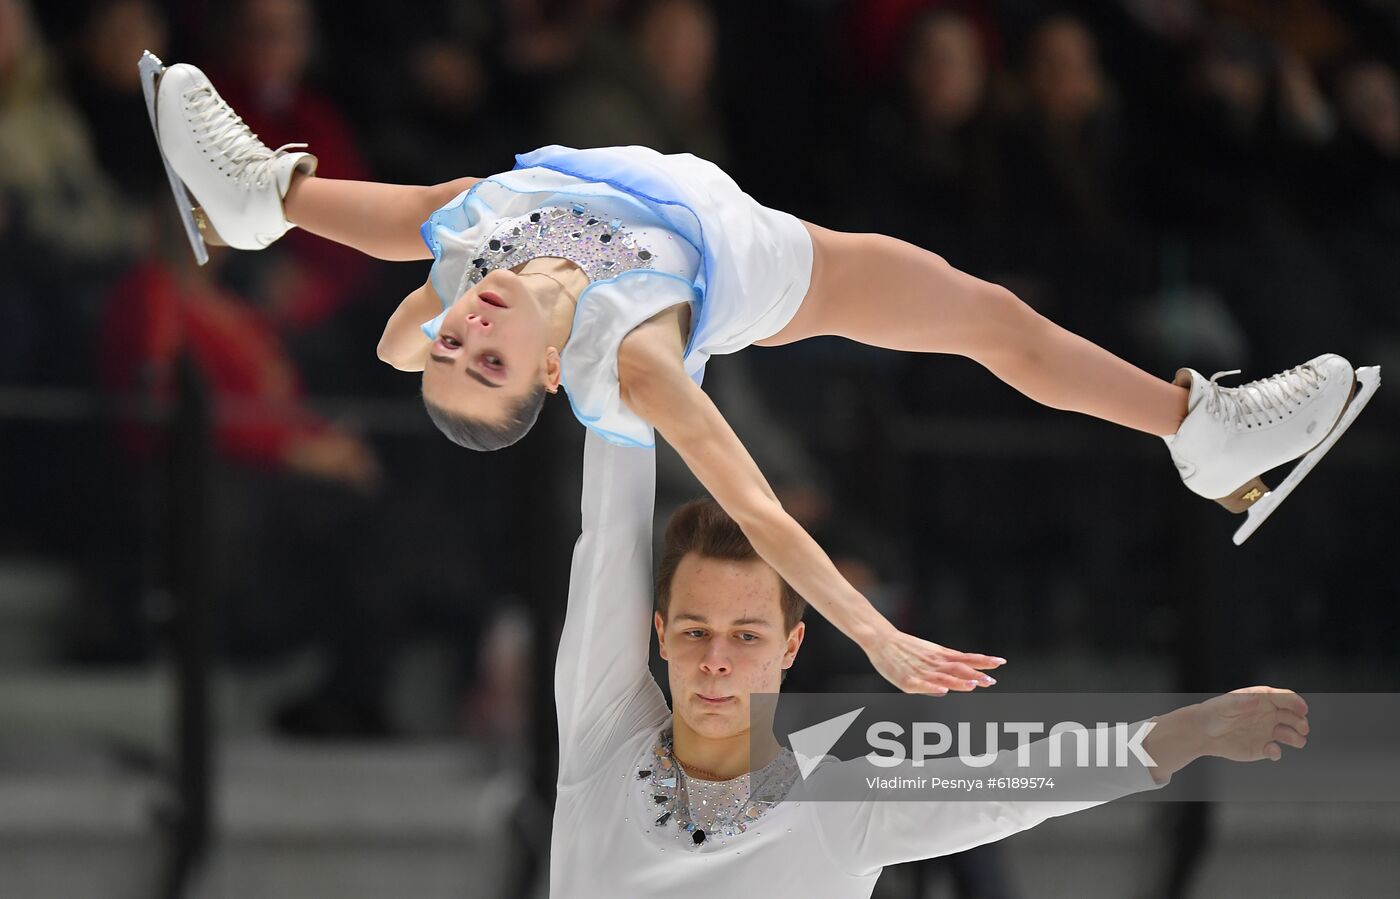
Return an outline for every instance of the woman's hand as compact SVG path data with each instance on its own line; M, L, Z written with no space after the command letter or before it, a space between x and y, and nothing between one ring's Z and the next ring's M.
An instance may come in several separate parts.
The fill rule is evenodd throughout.
M435 318L444 308L433 287L430 277L424 284L405 297L388 321L377 348L377 355L380 360L401 371L422 371L426 365L432 341L426 337L421 329L421 324Z
M981 654L960 652L907 634L892 628L870 639L863 646L873 666L885 679L906 693L945 695L949 690L967 692L979 686L991 686L997 681L977 669L993 669L1005 664L1005 659Z

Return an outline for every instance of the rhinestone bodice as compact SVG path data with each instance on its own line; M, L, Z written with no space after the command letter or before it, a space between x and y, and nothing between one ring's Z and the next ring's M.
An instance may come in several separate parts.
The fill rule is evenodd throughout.
M606 219L592 213L585 204L575 203L568 206L545 206L523 215L505 219L494 229L468 268L463 289L478 282L490 271L502 268L512 268L536 258L554 257L567 259L580 267L591 282L616 276L627 271L652 267L656 258L652 247L643 246L619 218Z

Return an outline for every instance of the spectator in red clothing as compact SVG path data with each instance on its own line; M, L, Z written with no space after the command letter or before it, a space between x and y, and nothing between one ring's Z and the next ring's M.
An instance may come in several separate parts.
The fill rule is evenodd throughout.
M377 525L384 515L380 465L375 453L362 438L330 422L306 406L300 377L278 333L263 314L215 280L229 254L213 247L208 267L194 266L176 226L167 224L168 259L143 262L118 281L109 299L101 336L102 379L108 389L122 395L173 400L180 357L187 354L213 409L213 445L220 462L211 479L213 537L208 541L208 580L215 590L223 649L236 662L265 660L298 648L318 649L325 663L323 680L276 710L272 724L281 734L303 737L380 737L392 734L383 690L397 645L398 596L386 587ZM163 431L137 424L124 432L130 446L141 455L154 449Z
M370 175L348 121L331 99L306 82L316 42L312 5L306 0L240 0L232 9L221 34L223 43L217 54L222 69L216 79L221 93L269 147L298 141L315 148L320 176L342 179L367 179ZM282 241L282 254L267 254L273 269L263 272L261 292L270 315L282 330L305 330L325 322L354 297L372 264L361 254L296 231Z
M216 283L217 272L228 255L215 248L206 268L183 262L173 267L156 260L140 263L118 282L111 293L102 330L102 363L104 386L118 393L166 399L173 390L177 360L182 352L189 353L212 399L216 417L215 432L216 450L228 461L266 469L282 470L334 482L368 492L378 484L380 470L373 451L358 437L331 424L305 405L300 377L277 332L263 314ZM154 437L143 429L128 432L134 449L149 451Z

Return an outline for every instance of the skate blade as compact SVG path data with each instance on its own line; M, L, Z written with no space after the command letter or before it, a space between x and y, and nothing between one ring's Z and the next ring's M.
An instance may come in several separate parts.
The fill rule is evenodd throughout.
M1237 529L1233 537L1234 545L1242 545L1294 489L1346 431L1372 397L1380 383L1380 366L1366 366L1355 370L1356 391L1340 419L1325 439L1302 457L1278 487L1264 494L1247 509L1247 521Z
M208 262L208 254L203 229L209 227L200 209L199 218L203 223L196 220L196 208L183 182L176 173L160 148L156 109L156 89L158 77L165 67L160 59L146 50L138 62L141 84L157 147L168 178L181 220L198 264L202 266Z

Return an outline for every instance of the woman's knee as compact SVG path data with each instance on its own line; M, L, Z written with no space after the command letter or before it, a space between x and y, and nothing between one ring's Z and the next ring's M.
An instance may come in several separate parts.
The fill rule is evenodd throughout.
M981 337L977 342L983 352L1022 361L1032 361L1044 337L1047 320L1005 287L988 282L981 288L978 305L982 327L976 329Z

